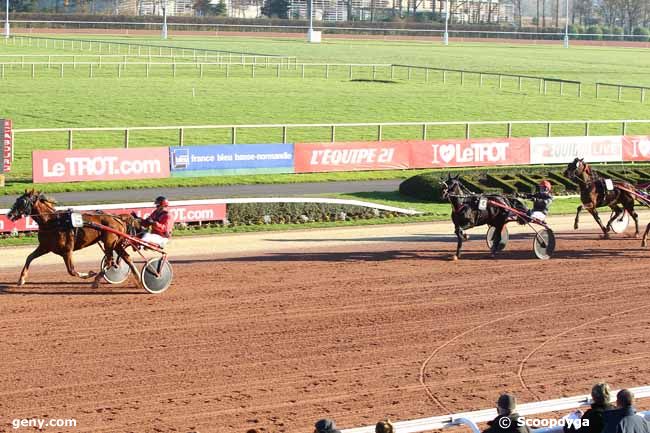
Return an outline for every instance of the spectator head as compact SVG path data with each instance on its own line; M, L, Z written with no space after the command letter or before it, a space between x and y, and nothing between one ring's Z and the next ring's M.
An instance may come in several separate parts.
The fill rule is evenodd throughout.
M336 430L336 426L334 421L330 419L319 419L315 424L315 428L314 433L341 433L340 430Z
M394 427L390 420L384 420L386 421L381 421L377 423L375 429L375 433L394 433Z
M602 405L606 404L610 402L610 389L608 383L598 383L593 386L591 391L591 395L593 402L597 404Z
M516 405L516 401L515 396L511 394L506 393L499 396L497 403L497 411L499 415L509 415L513 413L515 409Z
M626 389L621 389L617 394L617 406L620 408L624 408L632 406L634 401L634 396L632 392L630 390Z

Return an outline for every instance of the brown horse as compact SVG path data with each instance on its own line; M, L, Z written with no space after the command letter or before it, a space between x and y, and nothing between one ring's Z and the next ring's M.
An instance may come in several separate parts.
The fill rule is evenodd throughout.
M605 238L609 238L609 233L613 221L621 216L625 209L633 219L635 224L635 237L639 237L639 231L638 216L634 209L635 199L634 195L625 190L635 190L631 184L624 182L612 182L612 189L608 189L606 180L595 173L583 159L576 158L566 168L564 175L568 178L577 182L579 186L582 205L578 206L574 224L574 229L578 229L579 214L583 208L590 212L602 230ZM603 207L608 206L612 209L613 213L606 226L603 226L597 211L597 207Z
M85 273L77 272L73 263L72 252L98 243L103 250L108 264L112 264L114 251L126 261L140 286L140 280L137 270L127 254L122 239L118 235L90 227L73 228L71 224L71 211L57 211L54 206L55 202L37 191L32 189L19 196L7 216L14 222L24 216L30 216L35 220L39 227L38 233L39 245L27 258L18 282L19 286L24 284L28 274L30 264L34 259L51 252L62 257L70 275L85 279L95 277L93 287L97 288L103 275L103 269L98 274L92 271ZM84 223L91 223L100 224L125 233L129 231L129 222L122 217L103 213L86 214L82 215Z

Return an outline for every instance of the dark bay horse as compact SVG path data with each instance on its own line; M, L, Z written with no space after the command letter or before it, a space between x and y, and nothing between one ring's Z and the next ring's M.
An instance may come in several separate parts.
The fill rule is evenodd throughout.
M457 237L457 248L456 253L453 257L455 260L460 258L463 241L468 238L464 231L473 227L484 225L489 225L495 227L495 229L492 241L491 256L494 257L501 242L501 234L502 230L509 218L509 211L500 207L495 206L488 203L485 209L481 209L479 204L482 199L498 202L504 205L512 207L510 202L504 197L497 195L486 195L473 193L463 186L458 175L452 178L448 176L447 180L442 182L442 198L448 200L452 206L452 221L455 227L455 233Z
M578 230L579 214L585 208L593 217L603 232L605 238L609 238L612 222L626 210L633 219L635 224L635 237L639 236L638 216L634 209L635 201L634 195L627 190L634 191L635 189L632 185L626 182L612 182L611 189L607 188L606 180L593 171L589 165L580 158L575 158L573 162L569 163L564 173L566 177L577 182L580 190L580 197L582 205L578 206L573 228ZM605 227L597 213L597 208L606 206L611 207L613 214Z
M115 234L89 227L73 228L70 222L70 211L57 211L54 206L55 202L37 191L33 190L27 191L17 199L7 216L14 222L24 216L31 216L39 226L38 235L39 245L27 258L18 282L19 286L24 284L28 274L30 264L34 259L51 252L62 257L70 275L86 279L95 277L93 287L97 287L103 275L103 270L98 273L91 271L86 273L76 272L72 257L72 252L99 243L104 251L108 265L112 264L114 251L125 260L140 285L139 275L134 265L127 254L121 238ZM103 225L125 233L130 229L129 221L120 216L101 213L89 214L82 214L84 223L94 223Z

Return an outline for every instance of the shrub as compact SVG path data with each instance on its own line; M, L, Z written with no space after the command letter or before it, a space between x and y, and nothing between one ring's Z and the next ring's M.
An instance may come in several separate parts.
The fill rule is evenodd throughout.
M586 29L586 33L590 34L590 35L586 37L591 40L602 40L603 36L602 37L603 32L602 28L600 26L596 25L591 25Z
M644 42L646 42L650 40L650 30L646 28L642 27L635 27L633 30L633 35L637 36L633 40Z

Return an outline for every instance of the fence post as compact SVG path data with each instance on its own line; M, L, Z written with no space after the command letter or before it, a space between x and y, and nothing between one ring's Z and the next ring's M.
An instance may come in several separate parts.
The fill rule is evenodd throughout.
M470 124L468 123L466 123L465 128L465 137L466 139L470 139Z
M90 63L89 68L89 78L93 78L93 65L94 64Z
M581 87L582 87L581 83L578 83L578 96L580 99L582 94L582 90Z
M590 124L587 120L585 123L585 127L584 134L585 136L589 136L589 132Z
M336 138L336 129L335 125L332 125L331 128L331 142L334 143Z
M326 64L325 67L325 78L328 79L329 77L329 64Z
M380 123L378 126L377 137L377 141L382 141L382 126Z
M73 148L73 133L72 129L69 129L68 132L68 150L72 150Z
M622 100L621 99L622 93L622 87L620 86L618 86L618 101Z
M301 66L301 78L305 79L305 65L304 62Z
M231 129L231 144L236 144L236 128L234 125Z
M372 80L374 81L376 78L376 67L377 66L373 65L372 70Z
M129 147L129 129L125 129L124 138L124 147L127 148Z
M423 124L422 127L422 140L426 140L427 138L427 124Z
M546 136L549 137L551 136L551 123L549 122L548 121L547 126Z
M626 135L627 125L625 121L623 121L622 124L622 135Z
M149 78L150 70L150 65L148 62L145 66L146 76L146 78Z
M32 68L31 75L32 79L35 78L35 64L32 64Z
M641 89L641 93L640 102L643 103L644 103L645 95L645 88L643 88Z
M599 97L599 85L600 87L599 83L596 83L596 99L600 98Z
M282 143L285 144L287 143L287 127L286 125L282 127Z
M544 89L543 94L546 95L547 95L547 83L544 79Z
M407 75L407 79L410 80L411 80L412 70L411 66L410 68L409 66L407 69L408 74Z
M512 124L513 123L509 122L507 124L507 138L511 138L512 136Z
M181 126L181 128L179 128L179 146L183 146L184 144L184 130Z
M518 90L521 91L522 89L522 78L520 75L518 78Z
M277 78L280 78L280 70L281 66L279 62L277 65L277 70L276 74Z
M203 78L203 65L204 67L203 63L201 63L199 68L200 70L200 78Z
M443 84L446 83L446 72L448 71L443 71Z

